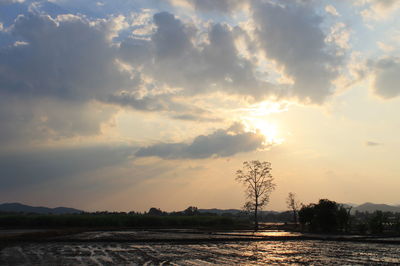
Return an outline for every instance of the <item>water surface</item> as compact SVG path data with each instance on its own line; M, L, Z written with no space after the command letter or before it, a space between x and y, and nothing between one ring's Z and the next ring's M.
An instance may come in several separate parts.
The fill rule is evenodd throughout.
M358 264L363 265L367 264L374 265L400 264L400 245L362 243L306 240L308 241L276 241L213 243L191 244L156 243L102 243L98 242L82 243L39 243L21 244L4 248L0 252L0 265L96 265L134 264L179 265L236 264L302 264L329 265Z

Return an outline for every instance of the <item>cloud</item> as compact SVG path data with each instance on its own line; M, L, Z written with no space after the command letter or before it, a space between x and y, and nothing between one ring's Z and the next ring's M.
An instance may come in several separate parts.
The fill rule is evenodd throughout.
M367 20L382 20L390 18L393 13L394 15L396 10L397 11L400 7L400 1L396 0L364 0L359 2L360 5L366 6L361 12L362 17Z
M93 100L128 106L138 110L155 111L165 110L171 106L171 99L176 95L185 97L219 91L229 94L248 96L257 101L282 93L275 85L259 77L257 65L243 55L237 46L237 39L247 33L243 28L217 23L210 23L208 28L204 29L197 28L194 24L185 22L168 12L155 13L152 21L143 19L130 26L126 17L121 16L104 19L90 19L81 15L61 15L54 17L40 13L31 13L18 16L10 32L22 45L16 45L1 49L0 70L0 91L18 95L29 95L33 97L51 97L67 100L83 102ZM282 23L271 23L274 18L264 18L260 12L257 17L260 23L259 30L262 46L272 60L277 60L295 80L294 93L304 98L309 98L315 101L322 101L329 92L329 82L334 77L333 58L325 51L327 47L323 43L324 36L318 27L320 19L306 7L291 7L284 8L265 3L261 5L269 17L273 16L274 10L285 15L278 18ZM294 48L280 43L293 43L291 34L278 27L283 23L296 23L300 28L296 32L303 31L311 34L298 43L300 47ZM121 32L149 26L148 23L154 23L153 31L149 31L147 37L133 34L129 36ZM268 38L270 33L282 36L282 39ZM315 17L308 20L309 13ZM228 2L221 1L222 5L228 5ZM308 52L312 49L316 50L314 54ZM196 5L210 5L203 2ZM284 47L276 50L277 45Z
M7 35L12 36L24 45L0 46L0 85L1 107L0 120L2 127L0 134L0 143L25 143L32 141L67 138L100 134L101 125L110 120L116 109L99 104L99 102L111 103L123 105L117 101L110 100L122 91L129 90L131 94L140 89L141 80L123 69L118 63L118 51L111 39L123 24L120 18L111 18L107 20L89 20L83 16L67 15L62 15L55 18L38 13L31 12L17 17L14 24L10 26ZM134 99L135 104L130 107L137 109L145 109L149 104L143 99Z
M374 93L379 96L385 99L390 99L396 97L400 95L400 58L394 57L386 57L380 59L376 61L371 61L367 64L372 70L373 80L371 85Z
M168 0L169 4L174 7L182 8L186 11L195 11L199 13L203 13L207 14L212 13L212 15L231 14L236 11L240 10L243 6L247 5L249 1L245 0Z
M366 141L365 145L369 147L371 147L380 146L384 144L372 141Z
M201 135L197 137L190 143L161 143L139 149L135 156L144 157L154 156L166 159L201 159L213 157L227 157L232 156L238 153L254 151L258 149L265 148L265 137L257 132L245 132L241 124L236 124L225 130L220 129L209 135Z
M87 172L121 164L132 158L134 147L128 147L98 146L96 147L86 147L62 149L52 149L7 153L0 154L0 164L1 190L11 189L21 185L27 186L34 184L42 184L54 180L62 178L67 178Z
M24 0L0 0L0 5L3 5L17 3L22 3L26 1Z
M155 47L156 56L161 60L168 58L173 58L182 56L186 52L190 52L192 45L190 41L190 34L189 30L180 20L176 19L174 15L167 12L162 12L154 15L153 19L157 27L157 31L152 36L152 40Z
M204 12L215 12L230 13L238 8L243 5L246 1L240 0L191 0L187 1L192 4L196 9L196 10Z
M251 62L240 56L235 44L237 30L223 24L212 24L207 32L208 41L195 45L198 29L192 25L183 23L171 13L161 12L154 15L153 19L155 30L148 39L138 38L134 35L128 37L118 36L118 32L127 25L123 17L92 20L82 16L72 15L62 15L55 17L33 13L18 16L10 31L17 40L26 44L1 48L2 58L0 62L0 90L11 94L28 95L35 97L47 96L75 101L87 101L93 99L100 101L117 103L122 102L126 105L131 100L130 106L141 110L145 109L149 101L160 102L154 94L178 94L190 96L218 90L233 94L243 94L255 97L262 96L270 92L269 84L259 81L255 75L255 69ZM115 42L114 37L120 38L120 42Z
M283 68L284 72L294 80L294 84L291 89L290 93L304 101L309 101L315 103L321 103L333 92L331 83L337 76L337 69L341 62L341 57L337 57L335 54L336 47L332 47L325 42L326 36L321 28L323 18L315 12L312 5L304 4L295 1L291 1L280 5L269 2L254 2L253 10L257 36L261 46L264 50L268 58L275 61Z
M328 5L325 7L325 11L330 14L334 16L340 16L340 15L337 11L335 7L332 5Z
M271 85L258 79L255 72L255 66L247 59L241 56L235 45L236 38L240 31L239 27L233 28L225 24L211 24L205 32L200 32L207 38L199 43L198 36L200 30L191 24L183 22L170 13L162 12L154 15L155 31L148 41L138 41L131 39L124 40L121 44L121 60L133 67L140 67L142 76L148 77L143 79L146 85L161 90L176 89L175 94L183 95L189 97L195 95L218 91L230 94L239 94L261 99L272 92ZM146 54L145 58L141 57L137 60L135 55Z
M21 40L27 43L27 45L1 49L2 56L0 60L0 90L13 94L28 95L34 97L49 96L62 99L81 101L92 99L103 99L112 91L134 84L129 75L119 70L115 64L115 51L108 39L113 34L112 21L102 21L92 22L80 17L72 15L59 16L55 19L47 15L39 15L32 13L18 16L12 28L12 34Z
M189 121L193 121L212 122L221 122L224 120L221 118L215 117L215 116L209 113L204 114L204 112L197 112L193 113L190 113L178 114L174 116L172 116L172 118L180 120Z
M164 101L161 97L153 97L145 96L143 97L139 96L135 93L130 93L126 91L123 91L119 93L112 95L108 98L108 102L117 104L123 106L128 106L133 108L137 110L146 111L160 111L168 109L168 103Z
M383 52L388 53L393 52L395 49L395 47L391 45L385 44L387 43L382 42L378 41L380 42L377 42L377 44L380 50L381 49Z
M32 143L62 140L64 138L80 137L97 135L101 134L101 126L112 122L114 112L115 108L95 102L89 102L84 104L80 103L69 102L52 99L22 99L0 94L0 122L1 126L0 135L0 143L3 148L7 146L12 147L16 147L21 146L25 147Z
M104 7L96 7L94 2L80 6L79 1L51 1L51 6L41 2L31 9L30 1L21 4L21 14L9 20L1 33L0 52L0 95L5 105L0 119L3 125L0 141L21 138L32 140L58 139L101 134L101 126L109 121L117 108L110 108L103 112L93 112L95 106L113 105L145 112L156 112L174 119L200 121L221 121L214 113L202 108L195 97L216 93L240 98L241 102L261 101L271 98L293 98L320 103L332 93L330 83L336 76L337 59L328 52L331 47L323 41L326 37L320 28L321 19L310 6L298 2L281 6L265 2L252 2L258 39L242 24L234 26L224 23L188 21L168 12L158 12L148 9L138 13L125 10L121 11L126 16L109 14L104 18L99 18ZM226 13L241 6L243 1L190 1L200 10L218 10ZM275 84L268 78L272 75L262 68L274 60L295 83L284 90L282 84ZM269 62L259 62L260 46L267 53ZM243 38L247 44L242 46L237 43ZM115 7L125 6L122 0ZM21 109L15 108L6 102L10 102ZM88 14L81 15L79 8ZM284 28L293 25L293 30Z

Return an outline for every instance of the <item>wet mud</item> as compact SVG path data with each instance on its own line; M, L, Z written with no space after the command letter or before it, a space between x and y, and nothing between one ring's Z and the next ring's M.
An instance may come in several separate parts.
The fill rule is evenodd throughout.
M239 264L266 265L300 264L327 265L400 265L400 245L384 243L324 240L304 240L300 239L284 240L268 240L264 237L299 237L296 233L278 232L263 232L255 234L248 232L207 232L186 231L178 233L173 231L93 231L54 237L46 240L12 242L0 248L0 265L124 265L128 264L137 265L230 265ZM249 237L254 237L258 241L248 241ZM181 241L183 239L190 240L189 242Z

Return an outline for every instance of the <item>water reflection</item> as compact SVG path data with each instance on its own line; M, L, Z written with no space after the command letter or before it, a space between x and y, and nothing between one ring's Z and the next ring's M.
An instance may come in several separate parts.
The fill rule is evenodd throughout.
M268 236L275 237L282 236L280 237L293 236L299 236L302 234L300 233L294 232L290 232L274 230L263 230L265 231L255 233L255 235L262 236Z
M171 264L186 265L223 264L274 264L278 265L285 264L312 264L316 265L349 264L400 264L400 246L396 245L324 241L267 241L263 242L241 242L219 243L190 244L152 243L137 243L133 244L125 243L63 243L27 244L2 249L0 255L0 265L47 264L67 265L86 264L124 264L128 263L145 264Z

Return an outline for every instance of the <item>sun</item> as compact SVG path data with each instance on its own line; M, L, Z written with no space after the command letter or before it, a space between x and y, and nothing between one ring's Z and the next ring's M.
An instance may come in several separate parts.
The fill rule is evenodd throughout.
M266 137L269 143L270 142L277 142L278 138L278 130L276 125L274 124L268 123L264 121L258 121L255 125L256 129L260 131L260 133Z
M265 138L265 144L282 144L284 141L283 135L278 125L279 125L278 121L271 117L275 114L287 111L288 109L289 103L283 102L281 103L267 101L259 103L241 109L240 120L244 126L246 131L255 133L263 135Z
M245 126L246 130L254 132L261 134L265 137L266 143L273 144L280 144L283 142L283 138L280 136L279 131L277 124L264 120L266 119L256 118L248 118L242 121Z

